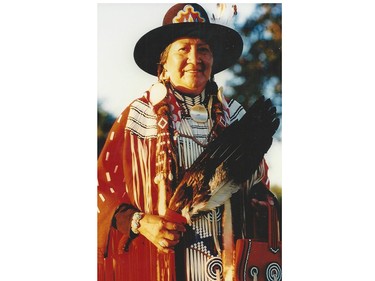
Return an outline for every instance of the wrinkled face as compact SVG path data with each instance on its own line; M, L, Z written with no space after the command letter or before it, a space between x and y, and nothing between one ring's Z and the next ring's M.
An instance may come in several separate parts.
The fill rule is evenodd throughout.
M170 79L170 81L175 88L180 91L189 94L200 94L204 89L208 80L210 79L212 70L213 60L213 54L208 44L203 40L195 38L182 38L176 40L166 49L167 51L166 61L164 64L164 68Z

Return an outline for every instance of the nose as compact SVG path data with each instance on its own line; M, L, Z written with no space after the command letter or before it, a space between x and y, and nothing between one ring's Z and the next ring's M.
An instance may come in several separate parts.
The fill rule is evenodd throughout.
M188 62L193 64L196 65L199 63L203 62L202 61L200 57L200 55L198 51L196 46L195 46L191 48L188 54Z

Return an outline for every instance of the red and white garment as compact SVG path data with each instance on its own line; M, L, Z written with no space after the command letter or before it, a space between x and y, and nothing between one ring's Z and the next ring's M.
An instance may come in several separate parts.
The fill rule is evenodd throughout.
M121 204L127 204L138 210L147 214L162 214L161 208L171 196L167 194L164 198L160 198L160 190L154 179L158 173L157 162L159 126L166 126L155 112L155 108L149 100L149 91L144 96L133 101L116 120L109 134L98 161L98 280L114 280L118 281L131 280L176 280L175 263L175 254L160 254L154 245L141 235L132 240L126 252L124 247L130 236L122 234L112 226L113 216ZM230 202L210 213L200 215L192 220L191 227L199 240L186 244L184 262L187 274L186 279L190 281L201 280L214 280L209 267L217 268L218 264L223 268L220 273L222 280L233 280L232 272L234 244L232 232L232 223ZM205 92L200 95L193 97L170 91L168 103L174 132L174 139L178 148L178 164L182 170L187 169L198 156L207 140L214 120L208 120L203 123L194 121L190 116L189 111L195 104L202 104L207 107L208 99ZM244 115L245 111L238 102L219 97L222 114L220 121L224 127L239 119ZM260 182L269 187L266 164L263 160L258 169L252 177L252 184ZM216 251L208 253L203 242L211 239ZM220 239L215 239L216 235L220 235ZM167 193L173 191L167 189Z

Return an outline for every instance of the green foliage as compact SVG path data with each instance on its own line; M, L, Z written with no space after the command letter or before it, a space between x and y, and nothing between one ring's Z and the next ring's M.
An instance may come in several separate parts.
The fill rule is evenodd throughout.
M115 120L115 117L111 114L107 112L102 108L100 103L98 103L97 112L97 155L98 157L103 147L107 137L108 133L110 130Z
M242 26L236 26L236 30L241 34L244 40L244 50L241 58L239 62L231 68L234 78L228 83L232 90L231 97L235 99L247 108L259 97L262 95L272 100L280 117L282 112L281 103L281 71L282 69L281 48L282 35L281 30L281 19L282 17L281 4L257 4L253 13Z
M244 50L239 62L231 68L234 77L229 82L229 86L232 90L231 97L235 99L247 109L259 96L263 95L271 99L276 107L280 118L282 113L281 84L281 41L282 37L281 28L281 19L282 17L281 4L257 4L253 13L242 26L236 26L236 30L241 34L244 40ZM98 156L103 146L106 137L115 119L115 117L102 109L100 104L98 104ZM281 138L281 124L275 138Z
M278 200L281 206L282 198L282 187L278 185L272 185L270 188L271 192L275 195Z

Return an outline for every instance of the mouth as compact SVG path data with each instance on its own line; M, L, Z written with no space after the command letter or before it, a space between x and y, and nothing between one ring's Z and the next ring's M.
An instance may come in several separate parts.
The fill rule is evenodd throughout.
M186 65L184 70L182 70L186 73L195 74L204 73L206 68L205 64L201 63L196 63L198 64L190 64Z
M188 69L183 71L186 73L203 73L204 72L203 69Z

